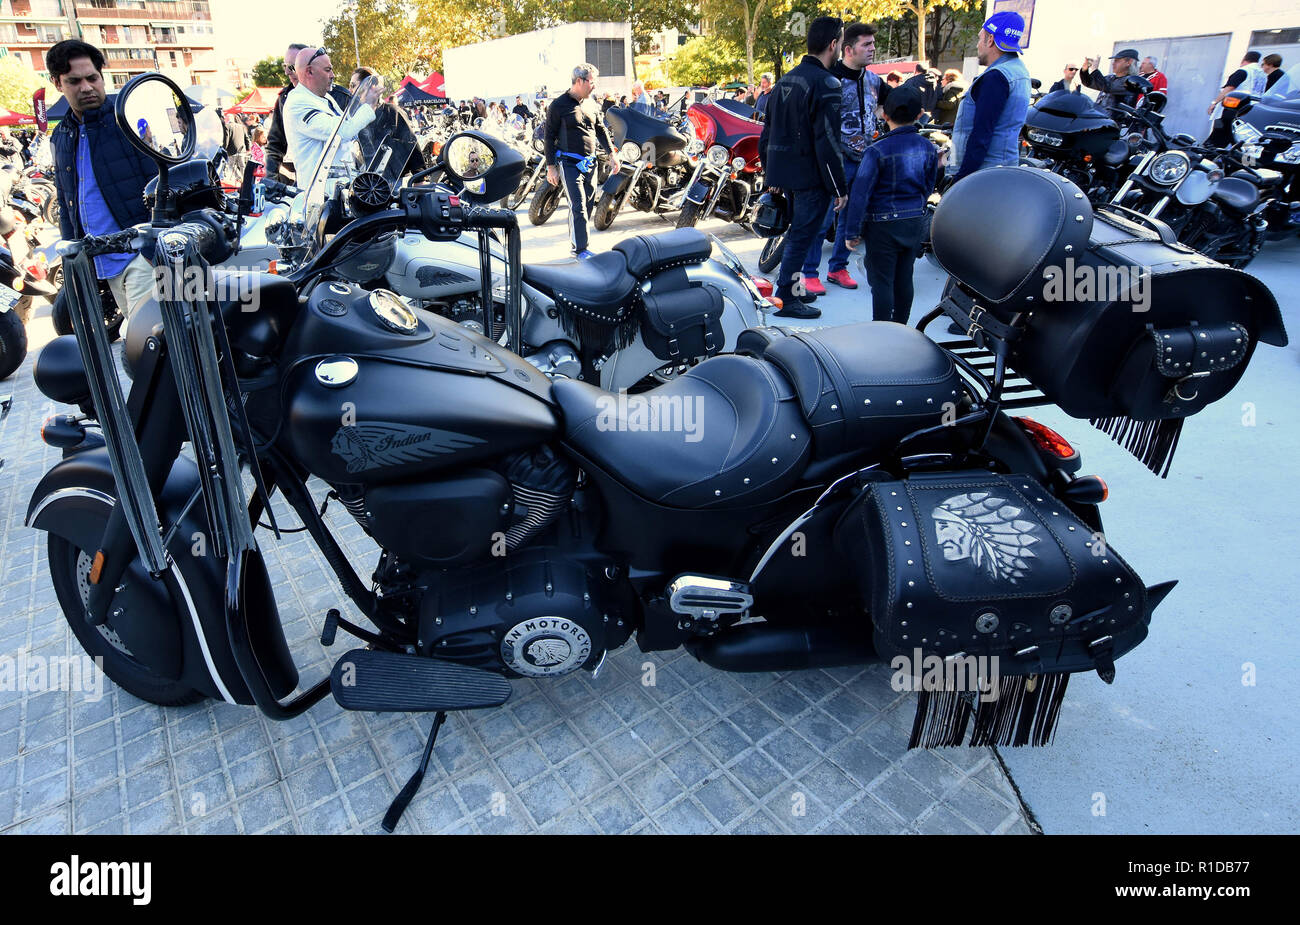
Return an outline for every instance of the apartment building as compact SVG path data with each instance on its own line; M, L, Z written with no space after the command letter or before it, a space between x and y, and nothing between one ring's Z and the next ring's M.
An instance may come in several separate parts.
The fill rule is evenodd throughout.
M46 74L44 56L51 45L65 38L80 38L102 49L106 57L105 77L110 91L123 85L132 75L158 69L183 85L216 82L221 69L214 47L209 0L0 0L0 55L16 56L42 76Z

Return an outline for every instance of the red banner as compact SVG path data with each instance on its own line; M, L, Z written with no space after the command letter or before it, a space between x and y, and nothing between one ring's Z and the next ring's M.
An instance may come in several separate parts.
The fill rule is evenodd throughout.
M37 125L39 131L43 134L47 129L48 124L46 116L47 111L45 97L45 88L41 87L36 90L33 95L33 110Z

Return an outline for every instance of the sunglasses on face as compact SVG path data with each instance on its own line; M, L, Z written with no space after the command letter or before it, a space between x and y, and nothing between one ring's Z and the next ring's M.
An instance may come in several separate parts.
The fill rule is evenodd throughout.
M1066 68L1067 71L1074 72L1078 71L1078 68L1074 66L1071 66Z

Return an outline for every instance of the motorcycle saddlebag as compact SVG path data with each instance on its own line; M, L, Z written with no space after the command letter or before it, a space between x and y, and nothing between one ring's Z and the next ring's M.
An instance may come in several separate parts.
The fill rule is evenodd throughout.
M933 240L936 257L951 276L943 305L958 324L981 336L1006 339L1009 364L1071 416L1090 419L1157 472L1166 472L1183 420L1226 395L1242 377L1258 341L1281 346L1288 343L1275 298L1261 282L1243 271L1229 268L1178 243L1168 228L1157 222L1142 225L1110 207L1094 215L1082 193L1065 179L1029 167L981 170L954 186L935 211ZM1016 221L988 222L994 202L1017 202ZM1055 242L1035 239L1056 234Z
M976 709L976 744L1047 744L1069 673L1095 670L1109 683L1114 677L1113 661L1145 640L1152 610L1173 585L1148 590L1125 561L1044 486L1029 476L972 471L914 475L906 480L871 481L849 505L835 528L835 547L858 577L863 602L871 616L874 646L884 661L904 657L918 676L923 662L980 665L982 679L996 679L997 699L975 704L950 685L937 697L923 697L912 744L960 744L970 709Z
M691 358L712 356L721 350L726 340L722 324L723 302L720 292L712 287L697 286L647 294L643 298L645 311L642 322L642 337L646 346L657 358L667 361L684 361Z

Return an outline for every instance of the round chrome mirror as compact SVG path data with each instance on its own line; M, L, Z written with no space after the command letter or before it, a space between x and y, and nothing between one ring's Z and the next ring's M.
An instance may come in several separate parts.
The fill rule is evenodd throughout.
M193 154L196 142L195 120L190 102L173 82L161 74L147 73L130 80L117 95L115 110L117 122L132 144L156 160L172 165L186 162Z

